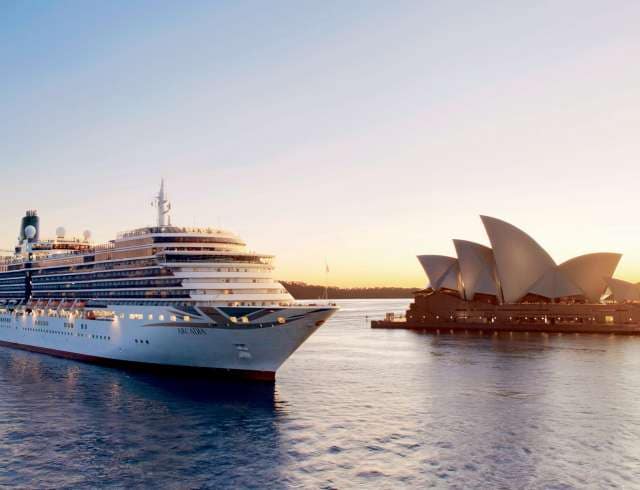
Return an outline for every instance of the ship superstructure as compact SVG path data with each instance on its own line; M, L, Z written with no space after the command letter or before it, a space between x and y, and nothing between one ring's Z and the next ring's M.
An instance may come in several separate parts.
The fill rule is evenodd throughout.
M18 244L13 255L0 261L0 343L87 360L122 362L164 366L210 368L253 377L272 379L276 370L336 309L331 306L296 306L292 297L273 277L273 257L248 250L242 239L233 233L220 229L172 226L169 215L170 206L163 183L154 202L158 213L156 225L123 232L106 244L92 245L89 231L80 239L66 239L64 229L58 228L54 240L39 240L39 217L31 209L22 220Z

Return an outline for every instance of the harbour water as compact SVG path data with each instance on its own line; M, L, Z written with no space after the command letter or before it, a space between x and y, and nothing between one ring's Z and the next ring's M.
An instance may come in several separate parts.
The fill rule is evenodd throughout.
M343 309L300 348L279 372L275 385L185 379L103 367L0 347L0 486L30 487L299 488L345 488L365 485L372 488L433 487L466 488L527 488L640 487L640 338L580 335L427 335L412 331L370 330L366 319L382 318L386 311L404 311L409 300L355 300L338 302Z

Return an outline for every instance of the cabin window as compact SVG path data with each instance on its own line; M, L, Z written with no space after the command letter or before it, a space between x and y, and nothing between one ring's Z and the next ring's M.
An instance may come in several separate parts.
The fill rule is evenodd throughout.
M612 324L610 323L614 323L614 316L612 315L606 315L605 318L605 323Z
M183 319L185 322L189 322L191 320L190 316L186 315L183 318Z
M153 320L153 314L148 314L148 320Z
M170 318L171 321L173 322L177 321L177 317L175 315L171 315Z
M142 320L143 318L143 314L139 313L130 313L129 315L129 319L136 320Z
M164 321L165 318L163 314L160 314L158 317L158 318L160 321Z

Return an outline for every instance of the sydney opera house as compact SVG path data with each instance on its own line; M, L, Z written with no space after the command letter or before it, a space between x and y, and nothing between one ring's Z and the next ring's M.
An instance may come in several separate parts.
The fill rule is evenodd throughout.
M595 253L579 256L559 264L528 234L508 223L492 217L481 216L491 247L464 240L453 240L457 257L437 255L417 256L429 280L425 290L419 292L407 315L407 322L428 324L441 323L518 324L557 325L562 324L603 325L612 324L635 325L640 319L640 285L612 278L622 255L615 253Z

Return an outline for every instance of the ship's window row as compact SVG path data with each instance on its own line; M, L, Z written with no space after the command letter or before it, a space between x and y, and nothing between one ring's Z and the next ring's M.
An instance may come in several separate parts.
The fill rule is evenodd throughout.
M264 264L268 265L271 259L258 256L245 255L235 256L198 255L190 255L166 254L164 258L167 262L210 262L214 263L219 262L236 262L241 263Z
M136 289L128 289L130 284L121 284L105 285L101 284L92 287L84 286L55 287L39 288L34 287L33 292L34 299L51 298L55 298L59 297L66 298L107 297L159 297L163 298L168 297L183 297L188 298L190 293L202 295L257 294L287 294L286 290L281 288L247 289L234 290L230 289L151 289L152 285L145 288L143 284L136 284L144 287ZM173 283L169 283L162 285L153 285L156 287L168 287L180 285L180 280ZM106 289L102 292L100 289Z
M118 270L151 266L156 266L158 265L156 260L152 258L143 258L139 259L122 260L94 263L96 262L88 262L84 264L76 264L69 266L64 266L48 268L43 270L34 271L34 277L36 275L41 276L51 274L58 274L66 272L94 271L109 270Z
M289 306L293 303L289 301L284 301L280 300L280 301L273 300L271 301L235 301L227 302L226 306L232 307L247 306Z
M162 267L155 262L154 265L142 265L126 267L112 268L105 271L97 266L86 271L59 271L49 274L40 274L39 271L34 271L34 279L42 281L49 280L60 280L75 276L79 279L89 277L96 272L100 274L107 274L110 272L121 272L125 274L132 274L138 271L156 270ZM50 278L52 276L60 277L62 279Z
M244 267L240 268L236 267L176 267L172 269L178 272L251 272L262 273L274 271L272 267L263 265L259 267Z
M0 277L0 285L12 284L16 283L19 284L24 283L25 277L23 273L20 277L4 278Z
M232 278L210 277L190 277L185 279L189 281L184 283L185 287L192 283L239 283L243 284L252 283L275 283L272 278Z
M12 278L16 278L20 277L20 278L24 277L24 269L19 270L21 271L13 272L4 272L0 273L0 278L5 279Z
M49 330L50 329L37 328L25 327L24 330L33 332L49 334L57 335L74 336L74 333L69 331ZM79 337L84 337L99 340L111 340L111 337L106 335L89 334L77 333L76 336Z
M50 298L61 299L76 299L109 298L164 298L187 299L190 297L188 291L183 289L173 290L145 289L141 290L121 290L93 291L89 293L85 292L65 291L48 292L42 291L34 291L33 295L34 299L46 299Z
M95 273L73 274L58 275L34 276L33 279L34 283L55 282L89 281L96 280L103 280L121 278L140 278L164 276L172 276L171 270L167 268L154 267L151 268L108 271Z
M161 248L153 248L151 253L168 252L233 252L233 251L237 252L242 251L235 247L230 246L224 247L206 247L182 246L174 246L168 245Z
M80 283L44 284L33 284L33 290L84 290L103 289L126 288L137 287L135 288L156 287L179 287L183 279L177 278L171 278L169 279L149 279L133 280L125 279L117 281L84 282Z
M26 331L31 331L41 333L51 334L58 335L62 335L73 336L72 332L65 331L51 330L39 328L24 327L25 332Z
M201 295L215 295L222 294L226 295L235 294L287 294L287 291L283 289L242 289L238 290L228 289L193 289L189 290L194 294Z
M116 260L101 262L88 262L84 264L77 264L54 267L34 271L34 277L43 277L43 276L77 272L86 272L120 270L126 270L134 268L150 267L158 265L156 259L152 258L137 258L139 259L120 260ZM219 263L231 262L236 263L270 266L272 261L272 257L268 256L250 255L193 255L167 254L166 261L173 262L201 262L208 263L212 262ZM18 275L25 275L21 270ZM230 271L239 268L231 268ZM268 270L272 270L271 266Z
M162 242L154 242L151 240L145 240L141 242L119 242L115 247L102 250L98 252L107 256L117 254L124 252L133 252L140 251L139 255L143 255L148 254L149 249L153 250L153 253L172 247L178 250L186 250L190 248L194 250L236 250L240 251L245 249L245 245L240 243L222 242L199 243L195 241L189 240L182 242L178 242L173 240ZM122 256L117 258L123 258Z
M135 343L139 343L141 344L146 343L144 344L149 344L149 340L143 340L135 339Z
M158 267L157 261L152 258L143 258L139 259L115 261L68 265L68 266L53 267L41 270L33 270L33 280L47 280L48 276L61 275L65 274L82 273L106 272L119 271L125 274L132 273L131 269L152 268ZM252 256L243 256L240 260L236 257L230 256L220 256L216 258L209 256L178 256L171 256L172 262L179 262L186 257L190 257L184 261L220 262L243 262L243 264L251 264ZM218 272L228 272L273 271L270 258L260 258L252 263L253 267L221 267L216 268ZM24 269L20 266L20 271L2 274L0 277L6 278L10 275L16 278L24 278ZM212 267L204 267L198 268L189 267L185 268L176 268L176 270L193 271L212 271Z
M24 277L23 277L19 279L0 283L0 288L13 288L21 286L24 286L26 278Z
M241 241L232 238L218 237L206 237L186 236L184 237L154 237L153 240L154 243L219 243L232 244L236 245L245 246L246 244Z
M128 318L132 320L144 320L144 314L140 313L129 313ZM191 317L188 315L183 315L179 320L187 322L191 321ZM170 321L174 322L178 321L178 317L175 315L169 315ZM165 315L163 314L158 314L158 321L165 321ZM152 321L154 318L154 314L147 314L147 320ZM119 316L120 318L124 318L124 313L120 313Z
M156 300L144 300L144 301L133 299L118 298L109 300L109 304L113 305L134 306L141 306L145 307L154 306L172 306L183 307L191 303L203 306L227 306L231 307L246 306L269 306L274 307L278 306L283 307L293 305L292 301L280 299L276 300L256 301L238 301L194 300L190 298L183 298ZM159 318L161 321L165 318Z

